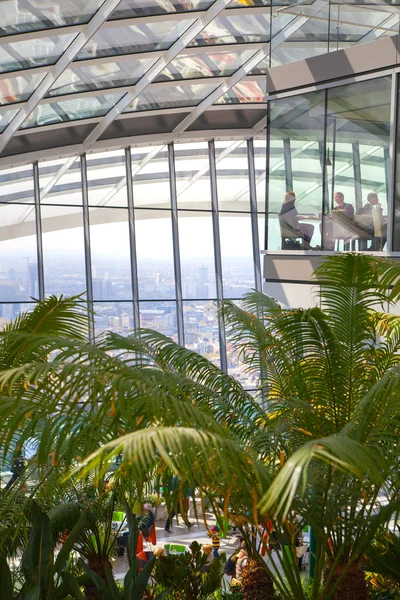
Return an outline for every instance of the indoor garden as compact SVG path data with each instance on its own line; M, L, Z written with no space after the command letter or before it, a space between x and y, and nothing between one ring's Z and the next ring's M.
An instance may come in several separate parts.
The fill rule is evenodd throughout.
M0 442L2 462L0 506L0 599L53 600L71 599L198 600L393 600L400 597L400 442L400 316L390 310L400 299L400 264L381 258L351 253L329 257L314 273L316 306L307 310L286 308L260 292L247 293L240 303L224 300L221 309L226 335L247 370L259 380L258 390L250 391L212 362L156 331L145 328L126 336L109 332L92 342L83 297L49 297L10 323L0 334ZM178 513L180 536L172 536L173 514Z

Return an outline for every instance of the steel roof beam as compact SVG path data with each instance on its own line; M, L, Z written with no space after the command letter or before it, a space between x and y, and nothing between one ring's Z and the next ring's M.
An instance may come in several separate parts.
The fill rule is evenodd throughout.
M203 113L228 91L243 80L248 74L253 69L273 51L279 47L284 43L306 23L310 20L311 16L316 14L322 10L327 6L326 0L316 0L310 8L310 14L306 16L301 16L297 17L281 30L277 35L272 38L270 43L265 45L239 69L204 100L173 130L173 135L178 135L187 129Z
M155 64L149 69L136 85L132 86L131 90L106 114L84 142L85 147L90 148L116 118L120 114L138 97L165 68L168 64L172 62L201 31L210 23L230 4L232 0L216 0L206 12L191 25L171 47L165 52L164 56L159 58Z
M206 11L185 11L187 12L168 13L157 15L151 15L118 19L107 20L107 28L117 28L159 22L165 23L171 21L175 22L184 20L201 18ZM0 37L0 47L12 43L50 37L54 37L66 34L81 32L87 24L77 24L73 25L67 25L63 26L30 31ZM222 13L223 16L257 15L258 14L265 16L267 7L246 7L232 7Z
M187 45L212 20L216 17L231 0L217 0L206 12L203 18L195 22L167 52L164 59L159 59L156 64L151 67L144 77L133 87L131 92L127 93L102 119L84 142L84 147L89 148L94 144L111 124L139 94L143 92L157 76ZM269 44L264 44L261 49L231 76L226 83L222 84L195 108L173 131L174 136L180 135L185 130L208 108L230 89L239 82L268 55L270 51L279 47L299 29L313 16L327 6L326 0L315 0L308 15L297 17L274 36Z
M121 0L105 0L97 12L72 42L59 59L56 64L49 68L46 75L34 92L27 103L16 115L0 136L0 152L4 149L15 133L41 101L51 88L55 82L69 66L80 51L104 23L114 10L120 4Z

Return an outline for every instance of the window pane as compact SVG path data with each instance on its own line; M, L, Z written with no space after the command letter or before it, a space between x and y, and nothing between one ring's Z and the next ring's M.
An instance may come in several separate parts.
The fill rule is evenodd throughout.
M166 146L160 147L149 148L145 154L136 152L140 149L133 149L132 154L133 190L134 203L135 207L170 208L170 186L168 156L168 150ZM149 158L155 154L154 158Z
M170 299L175 298L175 281L173 255L172 228L171 215L170 211L162 211L141 209L135 211L136 246L139 284L139 298L144 299Z
M55 100L50 104L47 103L38 105L21 127L23 129L34 127L72 121L77 120L105 116L124 94L120 93L118 94L107 94L100 96L90 96L57 101Z
M183 311L185 338L185 346L190 349L206 357L207 359L220 366L219 326L218 321L217 308L214 302L187 301L183 303Z
M28 304L24 304L14 303L12 304L0 304L0 331L3 330L8 323L18 317L21 312L27 312L33 309L35 305L34 303Z
M77 60L81 60L91 58L97 58L107 56L112 56L167 49L173 44L194 21L191 19L186 19L179 21L167 21L169 22L157 21L151 23L117 27L111 26L101 28L86 45L78 55Z
M58 27L77 24L86 23L91 19L102 3L101 0L87 0L83 3L76 0L63 0L39 2L26 2L26 0L4 0L2 4L0 35L12 35L12 34Z
M211 210L211 194L209 170L209 159L208 146L207 142L197 142L195 143L178 143L174 145L177 194L177 200L178 208L202 209Z
M213 0L192 0L189 2L181 2L177 0L171 0L167 2L163 0L122 0L122 1L112 15L112 19L120 19L148 15L154 15L177 12L195 11L206 10L213 2Z
M293 14L289 14L279 13L272 21L272 35L275 36L285 27L290 23L292 23L292 31L290 37L273 49L271 57L271 65L272 67L300 60L302 60L328 52L329 26L329 19L330 5L328 4L316 13L315 7L303 5L299 8L292 7ZM315 14L315 16L321 18L310 18L305 23L297 17L299 14ZM300 26L296 27L292 22L297 18Z
M233 87L226 93L222 97L217 100L215 104L224 104L261 103L266 102L266 82L264 79L260 80L253 80L249 79L241 82Z
M22 166L5 169L0 169L0 194L1 202L19 202L34 203L34 193L33 170L32 165L22 165Z
M217 44L228 44L252 42L268 42L270 37L270 16L268 11L263 15L253 15L249 14L238 16L227 16L216 18L207 26L203 30L189 46L201 46Z
M117 150L100 153L91 154L87 156L88 197L89 205L100 206L127 206L126 172L125 163L125 154L124 150Z
M65 159L60 159L52 161L44 161L39 163L39 174L40 196L41 204L54 204L77 205L82 205L82 190L80 160L78 156Z
M0 46L0 73L4 72L8 72L35 67L55 64L60 57L76 36L78 34L75 33L71 34L65 34L52 37L47 37L13 42L9 44L4 44Z
M53 294L77 295L86 291L83 223L82 209L78 207L50 206L44 205L41 209L43 241L45 292L47 296Z
M0 204L0 302L14 302L25 301L31 298L38 298L37 246L36 241L35 206L8 204Z
M254 279L254 271L252 247L252 236L250 215L246 215L238 213L232 213L228 214L220 214L220 229L223 283L223 292L225 298L239 298L245 293L255 288Z
M356 5L354 6L344 3L331 3L330 9L331 13L330 38L329 51L331 52L354 45L359 42L363 43L371 41L380 37L384 37L397 34L399 25L398 15L392 13L389 19L387 12L379 10L379 3L372 11L369 6ZM336 25L340 21L340 28Z
M66 70L57 80L47 96L55 96L59 95L117 87L132 86L138 81L157 59L156 58L142 59L137 59L133 58L128 60L103 62L100 64L73 64L71 68Z
M382 250L386 247L387 233L387 177L389 154L391 77L384 77L328 90L328 116L327 114L329 161L327 168L328 187L327 199L328 210L324 222L324 244L327 249L362 250Z
M118 208L91 208L89 212L93 287L93 294L94 300L127 300L132 298L132 292L130 262L130 244L128 222L128 213L126 209Z
M165 335L172 338L176 343L178 338L177 333L177 327L176 302L140 302L139 306L140 314L140 326L143 328L147 328L159 331Z
M23 76L15 76L1 80L0 89L0 105L2 105L26 101L31 95L44 77L45 73L34 73Z
M183 298L190 298L207 299L216 297L215 276L213 235L212 216L208 213L181 211L179 214L179 237L182 280L182 288Z
M269 213L268 220L269 236L268 248L272 250L285 249L308 249L320 244L320 230L322 207L323 174L322 165L324 134L325 95L323 91L272 101L271 104L270 148ZM292 190L296 196L291 200L285 201L285 193Z
M227 77L231 75L245 63L255 52L254 48L251 50L243 50L236 52L231 51L227 52L222 50L218 52L193 54L183 54L178 56L158 77L156 81L202 78L206 77L221 76Z
M250 211L248 167L247 146L247 141L225 141L221 142L217 141L215 145L218 198L219 210Z
M94 319L95 335L96 337L107 331L111 331L118 334L127 335L132 332L134 326L133 323L133 308L131 303L127 302L94 302Z
M162 85L157 85L151 86L130 104L124 112L128 112L152 110L167 108L171 108L197 106L205 98L215 90L218 84L212 83L207 84L175 85L169 87Z
M19 111L19 108L11 108L0 113L0 133L2 133L6 128L15 116Z

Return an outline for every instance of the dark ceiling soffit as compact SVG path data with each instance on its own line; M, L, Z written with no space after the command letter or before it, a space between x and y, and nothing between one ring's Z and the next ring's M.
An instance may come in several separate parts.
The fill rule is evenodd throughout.
M354 76L373 72L400 65L400 34L363 44L357 44L349 48L268 69L267 74L267 94L286 91L298 88L317 85Z
M81 124L78 122L74 125L68 124L63 128L59 126L55 129L48 128L41 130L31 131L25 135L14 136L3 152L0 157L20 156L26 153L30 153L70 146L77 146L83 143L97 122ZM136 116L131 119L127 118L114 121L106 131L106 135L100 138L100 141L150 135L160 135L160 142L166 134L171 134L176 126L187 116L188 112L157 115L147 113L141 117ZM190 127L189 131L245 129L251 128L266 115L265 105L259 109L250 108L246 110L243 106L235 110L209 110L198 118Z

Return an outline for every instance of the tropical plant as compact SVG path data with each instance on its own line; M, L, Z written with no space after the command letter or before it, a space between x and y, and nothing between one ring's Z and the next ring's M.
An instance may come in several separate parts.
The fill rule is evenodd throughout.
M77 337L12 330L1 335L5 358L0 380L3 401L0 407L0 445L7 454L12 439L38 438L37 470L49 469L49 455L62 472L73 466L82 478L94 470L103 479L116 455L124 456L113 477L128 488L135 484L140 498L150 472L164 482L176 473L183 484L200 490L217 512L228 514L254 546L256 533L263 534L269 517L283 551L276 554L279 565L269 562L266 566L283 600L304 600L305 594L295 558L296 531L311 524L314 538L312 600L328 600L358 570L361 558L377 531L400 509L399 451L400 317L386 313L388 304L397 302L400 295L400 265L365 255L344 254L331 257L317 270L315 282L319 289L318 305L311 309L285 309L272 299L255 292L244 297L241 307L225 301L222 313L229 337L248 369L260 374L261 382L258 398L245 391L240 384L203 357L179 346L158 332L144 330L127 338L110 333L93 345ZM68 307L69 319L73 319L74 307Z
M243 600L275 600L276 596L273 581L269 574L258 561L250 560L243 569L243 575L241 584Z
M399 526L397 526L397 533L389 530L378 533L373 542L365 551L366 561L364 568L367 572L371 574L371 583L377 587L384 588L391 588L400 592L400 549Z
M222 567L224 563L225 558L222 554L220 559L215 559L208 563L208 556L202 553L201 548L198 542L194 541L190 545L187 551L184 554L161 556L157 562L154 573L154 577L157 583L161 585L166 591L171 590L174 600L208 600L210 597L221 585L223 571Z
M85 598L99 597L102 600L143 600L146 596L147 588L156 560L154 556L148 561L141 571L139 571L139 563L136 555L136 551L138 539L138 529L136 517L127 504L126 513L130 532L128 542L128 554L129 568L125 576L122 588L117 585L113 576L111 566L108 562L104 564L104 571L105 577L99 575L92 569L83 562L80 564L90 579L98 595L95 595L93 589L89 591L86 588ZM165 591L153 596L153 600L161 600L171 591L168 589ZM78 600L83 600L83 594L76 594L72 596Z
M47 513L36 507L36 515L28 541L27 545L22 555L21 565L22 569L22 583L15 588L12 581L12 574L4 555L0 555L0 580L1 586L0 597L4 600L22 599L51 600L67 598L77 590L79 590L79 581L66 569L73 546L81 532L82 528L85 524L86 516L75 504L67 503L56 507ZM55 553L57 542L67 527L71 531L65 539L59 553Z

